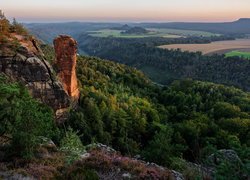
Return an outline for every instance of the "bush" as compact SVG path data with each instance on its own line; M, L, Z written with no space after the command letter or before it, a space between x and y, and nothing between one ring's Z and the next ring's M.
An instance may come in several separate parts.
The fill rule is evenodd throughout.
M31 158L36 147L40 142L41 144L41 140L40 136L46 136L47 138L51 138L56 131L55 125L53 122L53 115L52 110L38 103L34 100L30 98L29 98L25 100L27 101L21 101L16 108L19 109L17 113L17 117L14 122L13 125L13 130L12 137L13 135L13 140L12 144L14 149L20 151L20 155L26 158Z
M67 152L66 153L66 162L67 164L71 164L75 161L79 159L82 153L83 154L85 151L85 149L79 137L76 132L72 132L74 131L70 128L69 129L66 133L64 138L62 139L61 144L61 151Z
M159 164L168 166L169 165L172 163L172 160L174 148L172 142L171 144L173 133L173 129L167 126L159 132L155 134L152 141L149 142L149 145L144 152L146 159L151 161L154 162L159 163Z
M53 137L56 133L58 129L56 127L54 122L53 113L51 109L44 105L31 98L26 89L17 83L10 82L6 77L0 75L0 120L1 124L0 131L0 136L7 134L12 137L12 145L13 153L29 159L29 158L33 157L33 153L36 147L40 142L40 136L43 136L49 138Z

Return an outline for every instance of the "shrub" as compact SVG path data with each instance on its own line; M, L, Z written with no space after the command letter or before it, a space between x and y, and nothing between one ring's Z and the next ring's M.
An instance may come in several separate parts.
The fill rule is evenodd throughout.
M10 134L12 137L12 145L13 153L21 156L27 159L33 157L33 154L36 147L40 142L40 136L43 136L49 138L53 137L57 131L54 121L53 117L53 113L51 109L44 105L31 98L26 89L17 83L13 83L9 81L6 77L0 75L0 123L1 121L0 135L6 134Z
M71 164L75 161L80 158L81 154L83 154L85 151L85 149L78 135L77 136L77 132L72 132L74 131L70 128L69 128L61 142L61 151L67 152L66 153L66 162L67 164Z

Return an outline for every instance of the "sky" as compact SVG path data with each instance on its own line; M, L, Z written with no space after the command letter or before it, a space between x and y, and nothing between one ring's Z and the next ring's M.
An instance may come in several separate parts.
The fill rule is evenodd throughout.
M247 18L250 17L250 0L0 0L0 9L4 11L6 16L10 19L14 17L21 22L52 22L75 21L113 22L190 22L212 22L233 21L243 17Z

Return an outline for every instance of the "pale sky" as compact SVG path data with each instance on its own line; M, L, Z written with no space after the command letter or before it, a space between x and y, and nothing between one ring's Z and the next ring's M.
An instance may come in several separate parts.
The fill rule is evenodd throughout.
M76 21L114 22L127 22L131 21L135 22L156 21L162 22L181 21L208 21L212 22L225 21L232 21L243 17L250 18L250 0L0 0L0 9L4 11L6 16L10 19L14 17L19 21L24 22L31 22Z

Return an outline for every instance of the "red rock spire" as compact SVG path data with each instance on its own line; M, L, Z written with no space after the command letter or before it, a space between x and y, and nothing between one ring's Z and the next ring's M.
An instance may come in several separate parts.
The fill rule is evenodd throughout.
M65 35L61 35L54 39L54 45L56 56L56 64L58 72L58 76L62 83L65 90L68 94L68 95L74 99L78 99L79 97L79 91L77 81L76 70L77 50L77 43L72 37Z

